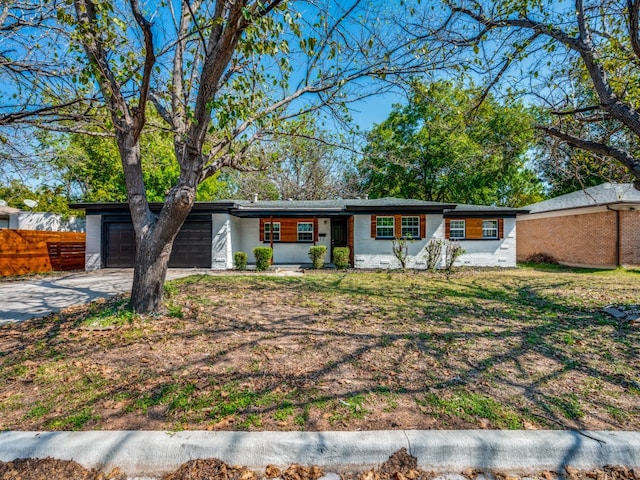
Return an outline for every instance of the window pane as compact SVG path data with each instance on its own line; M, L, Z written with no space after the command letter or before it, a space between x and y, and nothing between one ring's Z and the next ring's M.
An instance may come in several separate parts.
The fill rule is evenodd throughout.
M376 238L394 238L394 217L376 217Z
M420 238L418 237L420 236L419 229L420 222L418 217L402 217L402 237Z
M466 238L465 225L465 220L450 220L450 238L455 239L462 239Z
M483 220L483 238L498 238L498 220Z
M264 237L265 241L271 241L271 229L273 226L273 241L280 241L280 222L265 222L264 227Z
M299 222L297 225L298 237L298 241L313 241L313 223L305 222Z

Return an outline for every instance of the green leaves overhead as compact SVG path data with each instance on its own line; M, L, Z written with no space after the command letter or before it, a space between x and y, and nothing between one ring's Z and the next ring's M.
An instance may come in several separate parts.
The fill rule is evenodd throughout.
M525 155L533 140L533 116L520 104L502 105L491 96L478 105L478 90L442 81L427 85L414 82L408 105L395 105L388 118L369 133L365 159L359 167L365 178L365 187L373 197L393 196L438 201L516 206L534 202L541 198L541 186L533 173L525 168Z

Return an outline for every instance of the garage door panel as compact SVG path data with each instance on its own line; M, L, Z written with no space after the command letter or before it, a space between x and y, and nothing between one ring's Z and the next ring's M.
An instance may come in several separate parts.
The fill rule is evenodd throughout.
M186 221L175 239L168 267L177 268L211 268L211 221ZM105 268L128 268L133 267L135 260L135 237L132 222L113 222L105 224L105 239L104 243L105 263Z
M105 253L105 267L110 268L127 268L133 266L135 259L135 237L132 223L107 223L105 231L106 238L104 251Z
M185 222L181 230L176 237L169 263L169 267L180 268L189 268L193 267L206 268L211 268L211 222L196 221L198 222Z

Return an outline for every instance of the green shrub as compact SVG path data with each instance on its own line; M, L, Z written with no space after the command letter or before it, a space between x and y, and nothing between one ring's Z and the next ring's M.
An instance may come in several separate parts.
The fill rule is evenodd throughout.
M267 270L270 266L272 257L272 249L269 247L257 247L253 249L253 253L256 260L256 271L263 271Z
M247 253L242 251L237 251L234 255L234 266L236 270L246 270L247 263L248 257Z
M349 247L337 247L333 249L333 262L337 269L345 269L349 267L350 251Z
M323 268L325 256L327 249L326 245L320 245L316 246L311 246L309 249L309 257L311 258L313 267L315 269L319 269Z

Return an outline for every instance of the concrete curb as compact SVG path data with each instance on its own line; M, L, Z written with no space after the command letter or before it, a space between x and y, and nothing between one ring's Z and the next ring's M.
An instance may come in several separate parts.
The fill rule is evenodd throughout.
M158 476L176 469L183 463L196 458L217 458L231 465L243 465L260 472L269 464L286 467L291 464L316 465L335 472L347 469L364 470L378 466L397 450L404 447L417 458L421 469L439 472L459 472L467 468L528 472L547 470L560 471L568 465L581 469L591 469L609 465L640 467L640 432L602 431L586 432L564 431L497 431L481 430L433 431L304 432L220 432L186 431L174 433L153 431L28 432L11 431L0 433L0 461L8 461L20 458L54 458L75 461L88 468L112 469L117 466L130 477Z

